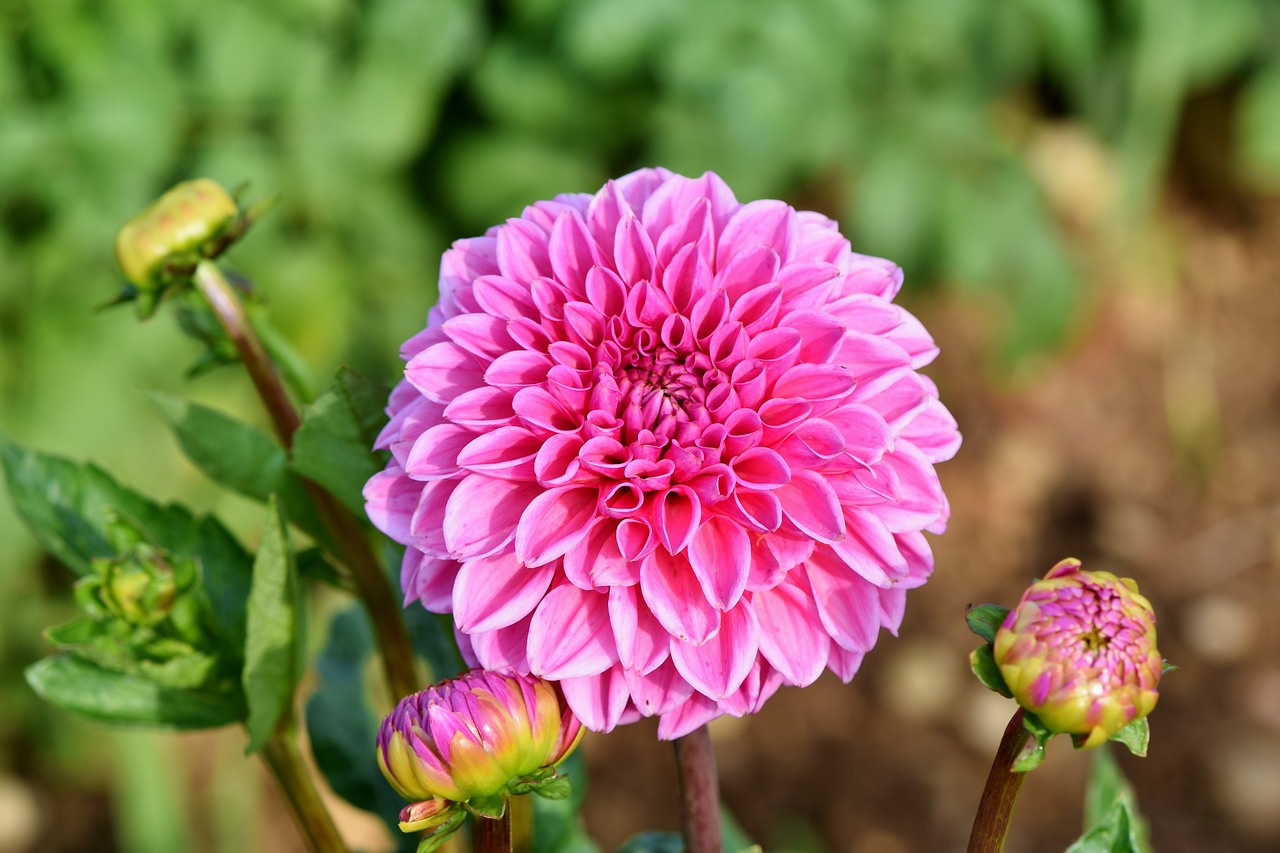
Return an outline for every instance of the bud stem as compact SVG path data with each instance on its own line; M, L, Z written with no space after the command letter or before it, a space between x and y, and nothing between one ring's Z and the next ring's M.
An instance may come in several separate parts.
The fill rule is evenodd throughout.
M347 853L347 848L315 787L293 738L292 726L288 726L268 739L261 751L265 763L285 795L296 823L303 835L311 853Z
M471 821L473 853L512 853L511 810L509 802L502 817L494 819L472 816Z
M1002 853L1014 806L1025 774L1011 770L1028 740L1029 735L1023 723L1024 710L1019 707L1006 728L990 771L975 817L967 849L968 853Z
M317 511L331 535L343 562L349 567L359 595L367 609L379 648L392 701L417 691L419 685L414 669L414 656L405 624L377 558L359 521L326 490L307 480L308 492ZM212 261L204 260L197 265L194 276L195 283L234 345L270 416L283 446L288 450L301 421L275 368L234 289Z
M708 728L704 725L689 734L674 741L677 770L682 801L682 821L687 853L723 853L723 843L721 837L718 783L713 749Z

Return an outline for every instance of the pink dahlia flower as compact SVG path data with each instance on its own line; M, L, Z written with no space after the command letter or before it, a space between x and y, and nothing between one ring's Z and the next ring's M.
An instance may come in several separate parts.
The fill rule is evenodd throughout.
M675 738L720 715L754 713L781 684L808 685L827 667L847 682L882 628L897 631L908 589L924 583L933 566L923 531L942 532L949 510L933 466L956 451L960 437L932 382L916 372L938 352L921 323L893 303L902 272L889 261L855 254L829 218L770 200L740 203L716 174L690 179L659 169L633 172L591 195L566 195L535 204L482 237L458 241L442 258L439 299L425 330L403 345L406 371L389 402L390 422L377 442L393 459L365 488L369 515L380 529L407 546L401 577L407 600L453 616L465 653L481 666L558 680L573 711L595 731L656 714L662 738Z

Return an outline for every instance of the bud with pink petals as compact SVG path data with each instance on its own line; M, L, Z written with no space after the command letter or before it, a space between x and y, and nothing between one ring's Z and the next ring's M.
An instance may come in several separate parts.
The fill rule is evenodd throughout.
M401 830L408 831L449 826L449 832L461 822L460 805L484 818L503 815L507 796L531 791L547 796L565 796L564 781L553 769L576 748L583 730L555 687L536 677L473 670L403 699L380 726L377 747L378 764L388 781L404 798L415 801L401 813Z
M992 653L1007 687L1017 701L1051 731L1074 734L1077 746L1087 748L1099 746L1125 727L1145 717L1156 707L1157 685L1164 667L1156 645L1155 614L1148 600L1139 593L1135 581L1106 572L1082 570L1079 560L1069 559L1058 563L1045 577L1028 588L1017 607L1008 613L995 635Z

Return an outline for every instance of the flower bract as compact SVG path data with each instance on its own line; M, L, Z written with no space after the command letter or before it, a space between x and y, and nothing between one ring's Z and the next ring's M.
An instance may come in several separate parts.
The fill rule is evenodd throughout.
M960 437L932 382L916 371L936 356L934 341L916 319L893 302L903 276L892 262L855 253L830 219L771 200L740 203L716 174L691 179L657 169L634 172L592 194L564 195L534 205L480 237L458 241L443 255L437 303L424 330L403 345L406 371L389 402L390 421L378 442L392 460L365 488L368 513L377 526L407 547L401 576L406 599L453 616L466 654L485 667L555 679L586 726L600 731L645 716L660 716L659 736L675 738L719 715L754 713L782 684L807 685L828 668L848 681L882 629L897 631L908 590L927 580L933 559L922 531L942 532L949 510L933 466L956 451Z
M1155 615L1149 601L1139 593L1135 581L1106 572L1082 570L1079 560L1069 559L1058 563L1044 578L1031 586L997 631L992 652L1009 689L1022 706L1036 715L1050 731L1075 734L1079 747L1097 747L1126 726L1148 715L1156 705L1163 662L1156 645Z

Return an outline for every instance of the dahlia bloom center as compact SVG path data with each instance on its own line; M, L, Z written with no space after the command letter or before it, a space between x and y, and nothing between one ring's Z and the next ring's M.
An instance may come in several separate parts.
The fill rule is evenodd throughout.
M466 654L488 669L533 673L560 682L570 705L588 727L601 730L640 716L660 715L662 737L674 737L721 713L751 714L782 684L810 684L825 667L850 679L881 628L897 631L907 590L926 581L933 561L922 531L942 532L949 512L933 466L954 454L960 438L932 383L917 372L938 351L919 321L893 303L902 273L888 261L856 254L828 218L775 201L739 202L715 174L690 179L661 170L643 170L610 183L594 195L567 195L535 204L482 237L456 242L441 261L440 298L424 331L405 344L406 371L389 402L390 421L379 441L393 459L366 487L367 510L378 527L407 546L402 581L407 598L453 616Z

